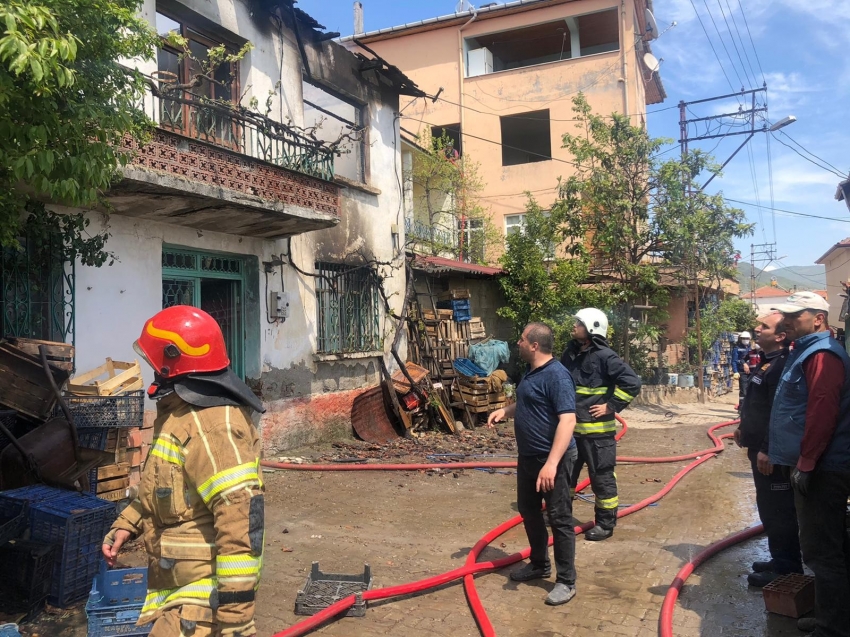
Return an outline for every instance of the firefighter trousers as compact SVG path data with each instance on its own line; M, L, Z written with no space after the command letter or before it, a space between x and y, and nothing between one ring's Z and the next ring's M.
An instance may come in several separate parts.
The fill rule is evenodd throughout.
M586 465L591 483L591 487L595 496L595 521L597 525L606 530L612 529L616 526L617 513L619 503L615 469L616 465L616 441L613 432L609 435L575 435L578 452L578 458L573 467L570 481L571 489L575 489L583 466Z
M153 624L149 637L219 637L220 633L216 625L212 623L203 621L189 621L184 618L181 620L181 613L182 607L175 607L165 611Z

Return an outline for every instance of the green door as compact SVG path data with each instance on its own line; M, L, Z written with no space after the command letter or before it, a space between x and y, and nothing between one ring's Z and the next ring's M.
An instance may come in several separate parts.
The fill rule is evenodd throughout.
M236 255L196 251L179 247L164 246L162 256L162 308L178 305L190 305L204 310L216 319L222 329L233 371L244 380L245 374L245 276L246 270L244 258Z

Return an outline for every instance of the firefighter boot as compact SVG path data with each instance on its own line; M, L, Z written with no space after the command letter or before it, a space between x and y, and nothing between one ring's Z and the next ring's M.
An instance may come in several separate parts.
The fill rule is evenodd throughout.
M601 541L609 538L613 535L614 529L605 529L599 526L600 525L596 525L585 533L585 539L589 541Z

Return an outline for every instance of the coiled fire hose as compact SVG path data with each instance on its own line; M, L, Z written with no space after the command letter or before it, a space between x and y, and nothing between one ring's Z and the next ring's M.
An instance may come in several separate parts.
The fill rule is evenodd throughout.
M482 551L504 533L522 522L521 516L515 516L486 533L474 546L463 566L435 576L409 583L366 591L361 596L364 601L373 601L422 592L462 578L471 611L484 637L494 637L496 633L482 604L475 585L474 574L494 571L528 558L530 547L501 559L484 562L476 561ZM737 424L739 420L731 420L711 426L706 433L715 446L703 450L683 455L659 457L639 457L625 456L616 458L619 463L667 463L694 460L683 468L657 493L635 504L619 510L618 517L624 517L651 505L665 496L688 473L724 450L723 438L733 437L731 433L714 435L718 429ZM410 464L300 464L263 461L262 466L274 469L306 471L388 471L475 469L516 468L516 461L422 463ZM687 578L697 566L713 555L727 547L755 536L763 531L761 524L733 535L710 546L697 555L680 570L665 596L659 621L659 637L672 637L672 620L677 598ZM352 595L342 599L323 610L274 635L273 637L295 637L309 633L324 623L342 614L356 602L356 596ZM615 437L618 441L629 430L626 421L617 415L622 428ZM584 532L594 524L590 521L575 528L576 533ZM590 481L586 479L577 485L576 492L586 489Z

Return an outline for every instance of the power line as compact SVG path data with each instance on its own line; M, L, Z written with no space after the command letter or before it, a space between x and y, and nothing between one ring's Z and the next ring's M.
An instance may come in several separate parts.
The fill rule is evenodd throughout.
M711 48L724 76L733 92L737 90L733 85L725 69L709 35L707 30L695 5L693 0L689 0L701 26L706 36L708 42Z
M761 66L759 57L751 34L743 7L741 3L741 0L737 0L746 28L754 54L756 58L760 73L761 73L763 81L766 84L765 76Z
M718 6L719 7L731 39L745 76L748 82L751 81L749 76L743 59L739 50L724 10L720 0L717 0ZM755 86L755 80L753 75L751 88ZM737 29L737 23L736 25L736 31Z
M798 142L785 132L781 130L779 132L789 139L792 142L808 154L823 163L840 173L841 173L841 169L838 168L830 163L826 160L816 155L804 147Z
M772 217L773 241L776 242L776 223L774 207L775 203L774 194L774 188L772 164L772 151L770 141L770 137L769 134L766 138L767 149L768 169L769 188Z
M778 208L771 207L771 210L790 215L839 222L846 223L850 223L850 219L839 218L816 215ZM725 201L751 206L758 206L755 203L724 197Z
M779 137L772 135L778 142L790 149L801 157L807 161L828 172L837 176L842 179L845 179L846 175L827 167L808 157L802 153L792 146L782 141Z
M725 0L727 8L729 9L729 13L735 28L736 33L738 34L738 38L741 43L741 48L743 51L748 65L753 77L754 83L755 83L756 74L748 54L740 31L738 27L738 23L734 16L733 10L729 2L729 0Z
M738 72L737 68L725 42L708 5L707 0L703 0L705 7L718 35L718 36L736 75L743 89L745 83Z
M759 223L762 233L764 243L767 244L767 241L762 212L762 208L755 165L753 154L750 144L747 144L747 150L751 175L756 199L759 219ZM774 238L774 244L775 242L775 236Z

